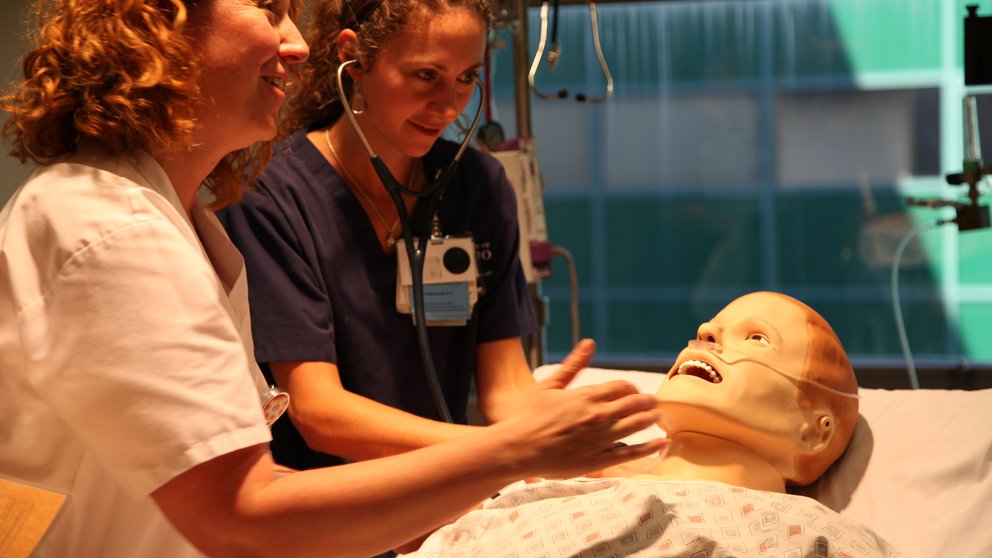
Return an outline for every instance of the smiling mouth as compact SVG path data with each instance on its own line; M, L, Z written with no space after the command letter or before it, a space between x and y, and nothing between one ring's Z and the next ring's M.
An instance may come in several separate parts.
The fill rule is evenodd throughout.
M412 126L416 129L423 133L431 135L438 135L443 132L443 128L425 126L411 121Z
M285 90L285 80L269 76L267 76L262 78L265 82L281 90Z
M684 362L677 368L672 377L677 376L691 376L696 377L714 384L718 384L722 382L722 376L709 364L703 361L694 359L691 359Z

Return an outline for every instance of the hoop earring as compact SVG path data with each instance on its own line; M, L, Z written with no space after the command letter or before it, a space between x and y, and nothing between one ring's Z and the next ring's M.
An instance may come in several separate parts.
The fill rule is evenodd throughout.
M366 101L361 91L360 87L356 84L351 103L352 109L352 113L356 115L362 114L366 111L367 107Z

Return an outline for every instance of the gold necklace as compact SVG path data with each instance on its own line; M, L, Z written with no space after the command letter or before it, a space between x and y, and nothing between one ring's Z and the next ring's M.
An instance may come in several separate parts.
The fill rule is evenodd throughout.
M396 218L390 227L386 219L369 194L350 172L344 164L342 159L338 155L330 139L329 128L325 128L325 141L332 156L345 175L345 178L353 184L362 197L367 201L382 224L386 229L387 236L386 243L387 247L392 247L397 241L394 231L399 221L400 217L398 213ZM413 177L416 167L415 161L407 181L412 186Z

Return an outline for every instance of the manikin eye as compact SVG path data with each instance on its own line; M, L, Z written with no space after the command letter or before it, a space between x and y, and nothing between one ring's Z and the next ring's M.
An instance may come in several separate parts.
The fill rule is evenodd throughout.
M760 333L753 333L747 336L747 341L755 341L767 346L771 344L767 337Z

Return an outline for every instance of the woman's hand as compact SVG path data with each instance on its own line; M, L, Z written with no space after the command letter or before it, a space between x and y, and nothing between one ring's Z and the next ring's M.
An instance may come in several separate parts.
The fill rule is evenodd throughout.
M520 469L521 476L541 476L553 478L573 477L652 454L667 446L668 440L659 439L633 445L616 445L616 441L658 422L657 400L651 395L638 393L637 388L628 382L616 381L570 390L564 389L580 370L588 365L595 351L595 343L585 339L574 348L555 373L541 383L524 401L517 413L489 428L495 433L499 432L509 436L508 445L513 456L510 465Z

